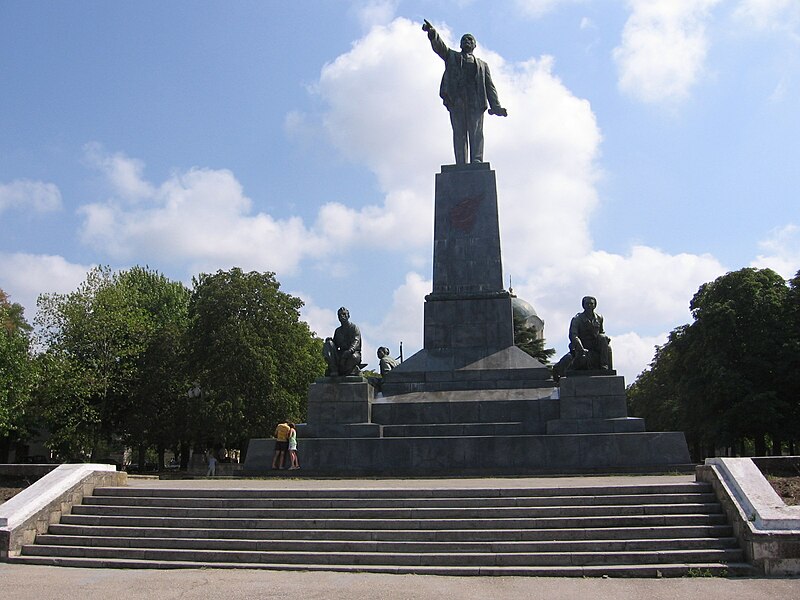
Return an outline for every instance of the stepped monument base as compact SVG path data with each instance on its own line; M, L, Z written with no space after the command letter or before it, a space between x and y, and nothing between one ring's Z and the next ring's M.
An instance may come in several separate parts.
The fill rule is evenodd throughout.
M385 375L378 398L362 377L328 377L320 379L309 388L307 424L298 426L300 464L304 471L342 475L491 475L510 474L685 471L693 469L683 432L646 433L644 420L627 416L624 379L610 370L570 371L557 388L549 369L514 345L511 293L503 289L495 172L485 163L444 166L437 176L434 219L433 291L424 300L424 348ZM252 439L248 450L243 474L259 474L271 470L274 442L269 439Z

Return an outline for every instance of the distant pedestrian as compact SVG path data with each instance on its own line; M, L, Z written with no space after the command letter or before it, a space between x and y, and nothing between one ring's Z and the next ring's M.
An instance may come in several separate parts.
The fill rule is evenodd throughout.
M275 449L273 460L272 469L283 469L285 458L289 443L288 441L289 435L291 429L286 421L285 421L277 425L274 436L276 440Z
M289 422L290 431L288 440L289 444L288 448L290 460L290 470L295 470L300 468L297 452L297 434L295 424L291 422Z
M208 456L207 462L208 464L207 476L212 477L216 475L216 468L218 461L212 450L212 452Z

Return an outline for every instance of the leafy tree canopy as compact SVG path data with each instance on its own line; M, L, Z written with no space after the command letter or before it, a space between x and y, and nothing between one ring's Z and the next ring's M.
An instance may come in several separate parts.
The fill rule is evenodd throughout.
M632 414L644 416L653 427L684 430L698 457L713 453L715 446L742 446L745 440L752 441L756 454L765 454L767 437L776 445L795 436L799 426L798 412L799 391L797 373L800 338L798 299L798 275L787 286L783 278L770 269L745 268L722 276L701 286L690 302L694 323L674 329L665 345L659 348L651 365L629 389L628 396Z

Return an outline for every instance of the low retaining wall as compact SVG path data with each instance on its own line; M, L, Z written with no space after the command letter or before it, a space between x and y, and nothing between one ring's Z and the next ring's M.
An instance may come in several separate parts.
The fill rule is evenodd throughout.
M744 549L746 557L758 570L767 575L800 575L800 507L787 506L774 490L751 459L747 458L707 458L705 464L697 467L696 480L711 483L733 527L735 535Z
M58 522L63 514L69 514L73 505L81 502L84 496L91 494L95 487L124 485L127 480L127 473L117 471L113 465L95 464L64 464L57 467L30 486L0 506L0 560L6 560L9 556L17 554L23 545L32 543L38 533L45 533L50 524Z
M0 475L10 477L32 479L38 479L49 473L58 467L58 464L0 464Z

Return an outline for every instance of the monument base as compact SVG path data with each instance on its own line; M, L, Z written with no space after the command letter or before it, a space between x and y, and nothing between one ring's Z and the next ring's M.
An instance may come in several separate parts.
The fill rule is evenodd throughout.
M386 375L383 384L383 396L391 396L422 392L463 391L468 390L552 388L554 384L549 371L543 364L515 346L511 346L493 351L481 347L463 348L422 349Z
M341 476L469 476L689 471L693 468L683 432L644 432L644 420L627 417L623 378L616 376L562 378L561 390L548 386L483 390L479 389L417 392L369 399L370 423L312 423L311 415L338 415L339 420L347 413L333 406L317 411L309 397L309 425L298 427L299 440L298 451L303 472ZM273 440L255 439L250 443L243 474L262 474L270 470ZM322 398L352 398L353 388L338 390L315 388L319 383L312 386L315 403ZM351 413L361 419L364 407Z

